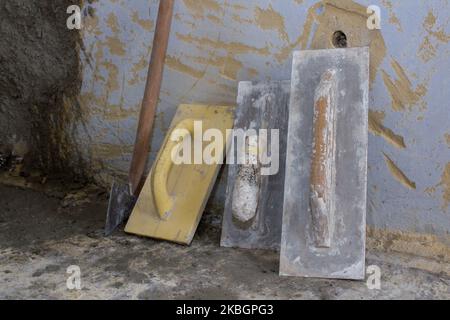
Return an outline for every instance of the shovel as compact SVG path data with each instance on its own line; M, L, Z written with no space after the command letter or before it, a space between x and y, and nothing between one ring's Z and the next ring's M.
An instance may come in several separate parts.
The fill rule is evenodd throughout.
M133 156L129 172L128 183L124 184L115 181L111 190L104 235L108 236L129 217L142 188L144 179L143 179L150 146L150 141L155 115L155 111L159 97L165 60L168 44L173 13L174 0L161 0L160 2L151 58L149 68L146 86L140 114Z

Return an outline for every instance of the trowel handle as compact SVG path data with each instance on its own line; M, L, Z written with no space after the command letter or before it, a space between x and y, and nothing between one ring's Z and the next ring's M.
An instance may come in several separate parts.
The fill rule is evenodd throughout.
M160 0L159 10L154 38L151 58L149 66L147 81L139 119L138 127L133 156L130 168L129 175L130 190L133 195L138 196L142 185L143 176L147 162L155 114L156 107L158 103L162 79L165 60L168 44L173 13L174 0Z
M169 218L173 207L173 199L169 193L167 183L170 172L175 162L174 161L178 155L183 144L178 142L179 138L183 139L191 139L194 131L194 119L185 119L178 124L169 134L165 143L161 149L161 153L158 158L152 171L153 175L152 183L153 185L153 195L158 213L161 219L165 220Z
M333 204L334 202L334 182L336 130L336 102L337 78L335 69L329 69L322 75L319 86L316 89L314 101L313 138L313 150L311 160L311 167L310 190L311 197L310 201L315 242L316 246L322 248L330 248L331 244Z

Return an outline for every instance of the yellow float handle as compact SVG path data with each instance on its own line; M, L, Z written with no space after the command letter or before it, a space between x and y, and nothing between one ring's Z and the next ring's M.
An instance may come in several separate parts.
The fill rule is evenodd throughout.
M178 154L179 150L182 146L178 141L173 141L172 137L174 132L177 130L183 130L187 132L183 136L183 142L186 137L192 137L194 130L194 119L186 119L182 121L171 131L153 170L153 187L152 189L157 211L161 219L166 220L170 217L174 205L174 201L168 191L167 183L169 175L174 163L172 159L172 154ZM178 149L174 149L178 146Z

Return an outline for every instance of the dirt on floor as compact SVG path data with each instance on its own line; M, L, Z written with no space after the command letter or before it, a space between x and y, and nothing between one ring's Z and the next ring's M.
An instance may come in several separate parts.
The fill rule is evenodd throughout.
M64 192L45 193L0 185L0 299L450 299L450 266L444 262L429 261L439 272L432 273L416 268L417 260L422 264L427 263L423 258L379 251L369 251L367 265L377 265L381 271L381 290L370 290L365 282L278 277L279 258L277 252L254 250L224 249L219 247L221 217L206 214L200 225L192 246L188 247L132 236L119 231L109 238L103 237L103 227L107 204L107 194L94 188L86 188ZM67 268L74 265L79 266L81 273L81 290L68 290L67 285Z

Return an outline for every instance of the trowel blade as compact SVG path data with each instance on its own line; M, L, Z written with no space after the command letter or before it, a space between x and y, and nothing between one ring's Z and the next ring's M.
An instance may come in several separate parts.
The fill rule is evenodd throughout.
M259 133L267 129L266 147L268 156L270 150L270 167L263 165L257 171L250 167L250 175L245 176L241 172L248 172L244 166L236 164L228 166L228 181L227 192L222 229L221 246L235 248L280 250L285 175L285 164L288 123L288 114L291 85L290 81L275 81L254 83L245 81L239 84L238 97L238 106L236 111L234 129L241 130L253 129ZM250 214L242 215L245 211L244 207L251 208ZM237 159L237 148L233 149L229 153L234 153ZM255 182L253 186L247 182L252 180ZM242 221L242 216L250 218ZM266 170L266 174L262 174L262 170ZM261 144L264 139L258 139ZM278 135L273 135L276 130Z
M120 225L128 219L134 206L136 199L133 195L130 194L130 187L126 184L122 184L114 182L111 189L108 209L105 228L105 236L110 236L116 229Z

